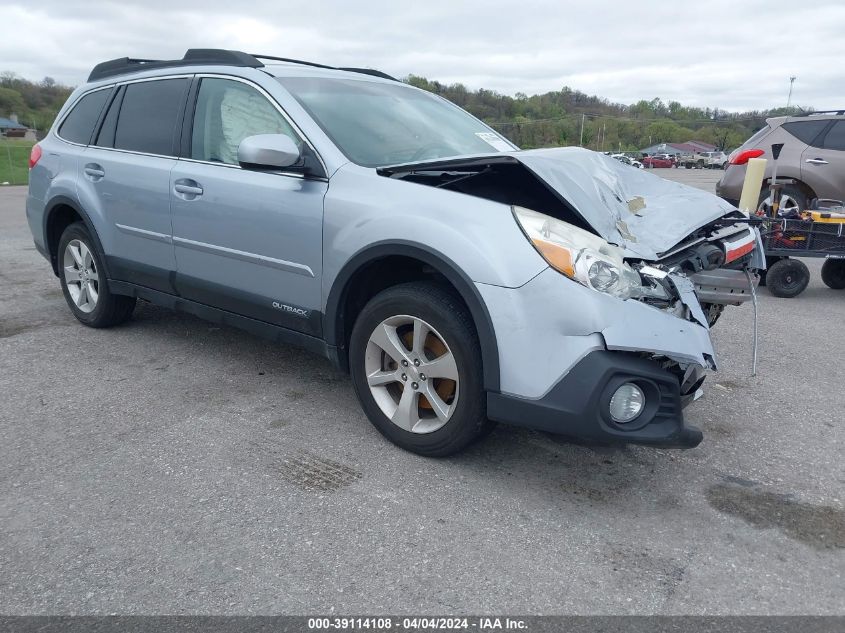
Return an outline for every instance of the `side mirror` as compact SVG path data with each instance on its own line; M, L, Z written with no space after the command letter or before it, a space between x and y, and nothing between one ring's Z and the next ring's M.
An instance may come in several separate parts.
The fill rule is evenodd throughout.
M238 146L238 161L242 167L248 167L270 169L279 169L293 166L300 162L301 156L300 150L296 143L287 134L262 134L245 137Z

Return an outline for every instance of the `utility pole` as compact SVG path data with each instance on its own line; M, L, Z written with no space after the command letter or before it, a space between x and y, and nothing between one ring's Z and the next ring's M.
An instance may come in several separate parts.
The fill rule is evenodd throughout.
M579 142L579 146L583 148L583 138L584 124L585 116L582 112L581 120L580 137Z
M797 78L796 76L790 76L789 80L790 80L789 90L788 94L788 98L786 107L789 108L791 104L791 99L793 90L793 86L794 82Z

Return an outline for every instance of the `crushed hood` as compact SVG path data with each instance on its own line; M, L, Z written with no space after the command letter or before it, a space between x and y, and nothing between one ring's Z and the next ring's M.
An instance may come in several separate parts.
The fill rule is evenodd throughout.
M661 178L645 170L626 165L608 156L581 148L570 147L517 151L459 157L382 169L390 174L398 169L419 170L441 167L457 168L463 165L477 165L489 161L515 160L521 163L565 201L604 239L625 249L628 256L654 260L680 242L696 229L735 210L733 206L712 194Z

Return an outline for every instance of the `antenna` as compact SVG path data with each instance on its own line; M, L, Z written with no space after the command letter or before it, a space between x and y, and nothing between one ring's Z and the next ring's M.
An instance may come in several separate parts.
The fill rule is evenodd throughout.
M790 76L789 79L790 82L789 87L788 98L786 107L789 108L791 104L791 100L793 89L793 85L795 81L798 78L795 76Z

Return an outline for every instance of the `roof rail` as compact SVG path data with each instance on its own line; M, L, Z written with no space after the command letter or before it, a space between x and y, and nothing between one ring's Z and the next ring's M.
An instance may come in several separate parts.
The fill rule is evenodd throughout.
M260 54L252 54L252 57L259 59L277 61L333 70L337 70L364 74L394 81L398 81L397 79L381 71L366 68L344 67L335 67L318 63L289 58L279 57Z
M239 51L220 49L188 49L182 59L176 60L164 60L138 59L125 57L111 60L97 64L88 76L88 82L139 71L190 65L220 65L257 68L265 67L260 59L284 62L326 69L366 74L394 81L399 81L391 76L378 70L362 68L338 68L322 64L289 58L255 54L249 54Z
M136 59L127 57L110 60L96 65L88 77L89 82L109 77L151 69L174 67L189 65L220 65L259 68L265 65L254 57L245 53L238 51L219 49L189 49L181 60L162 60Z
M797 116L825 115L845 115L845 110L840 109L840 110L811 111L802 114Z

